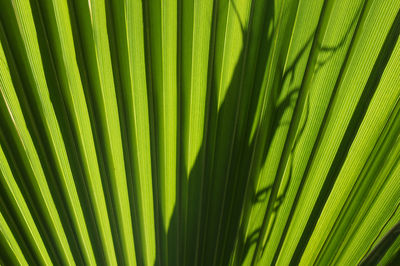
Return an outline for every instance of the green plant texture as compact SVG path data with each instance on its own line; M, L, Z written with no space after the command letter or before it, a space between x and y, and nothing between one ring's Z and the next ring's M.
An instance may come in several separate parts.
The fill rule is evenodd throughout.
M190 266L261 265L400 265L400 0L0 0L0 265L149 265Z

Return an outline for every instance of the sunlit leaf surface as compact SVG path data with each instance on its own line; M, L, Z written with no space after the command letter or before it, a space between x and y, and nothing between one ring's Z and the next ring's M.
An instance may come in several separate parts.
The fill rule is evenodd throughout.
M61 0L1 0L0 5L0 265L348 265L399 265L400 258L400 0Z

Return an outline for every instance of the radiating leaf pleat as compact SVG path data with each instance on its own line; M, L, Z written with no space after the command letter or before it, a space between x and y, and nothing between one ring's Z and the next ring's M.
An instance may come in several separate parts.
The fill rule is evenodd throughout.
M49 12L47 23L50 25L48 37L57 72L65 101L78 141L79 150L90 194L94 207L94 211L96 215L104 250L108 261L115 261L114 249L107 214L97 160L88 113L77 63L74 59L76 55L72 38L72 34L70 20L68 13L68 7L66 2L52 1L48 1L41 3L42 12ZM93 255L88 255L87 262L94 261Z
M2 249L4 253L7 253L8 259L11 261L4 261L6 262L1 261L3 265L3 263L10 263L22 265L28 265L28 264L14 236L3 216L0 211L0 243ZM3 255L1 259L2 261L6 256L5 254L3 259Z
M33 21L31 16L24 14L17 14L16 18L18 22L21 18L19 16L25 16L23 20L19 22L20 27L21 37L24 42L30 42L30 45L25 46L25 50L27 54L27 59L30 63L28 70L33 72L31 84L34 88L34 94L39 107L39 111L44 122L45 131L50 143L50 148L56 163L57 170L61 178L62 190L67 199L67 203L73 222L77 229L79 237L79 241L85 254L86 260L94 262L93 253L84 218L82 208L77 193L69 162L58 123L50 99L41 63L39 51L37 46L36 33L34 27L32 29ZM29 5L19 7L30 11ZM26 30L31 32L31 35L25 33ZM18 4L13 7L18 9ZM26 24L26 29L23 28ZM36 53L36 58L30 56L35 56Z
M10 198L16 204L13 206L17 211L18 215L21 220L24 232L28 235L29 242L36 248L35 252L40 259L40 263L45 264L50 264L51 261L45 246L27 205L11 171L4 153L2 148L0 145L0 175L1 179L0 182L3 188L6 192L6 196Z
M50 231L53 236L57 244L57 248L64 261L70 263L74 264L74 259L72 256L70 248L55 205L41 164L32 139L28 131L20 105L16 94L14 88L6 61L3 49L0 47L1 68L0 71L1 105L4 124L10 129L14 144L17 148L19 153L23 159L23 165L29 174L29 181L33 186L34 194L42 205L41 207ZM37 86L45 86L43 72L39 73L35 78ZM46 96L47 89L44 87L41 91L45 103L50 104L49 100ZM31 61L35 60L41 60L38 57L34 57L35 53L30 53L28 57ZM30 46L26 46L30 49L35 49ZM39 51L35 50L37 56ZM48 104L47 108L51 108ZM26 34L26 29L22 29L24 30Z
M130 265L134 264L136 259L131 253L134 247L129 198L127 184L125 166L123 156L122 142L117 103L111 60L106 23L106 7L104 1L91 1L89 6L77 6L78 27L88 29L87 31L80 31L84 55L87 55L86 60L86 64L88 77L91 89L95 88L90 95L93 95L95 115L100 123L101 134L101 144L106 167L107 175L110 180L113 202L117 217L117 221L125 262Z
M147 31L148 37L146 40L148 50L147 53L148 57L146 62L150 65L148 73L149 87L151 83L152 98L149 100L154 102L154 146L155 160L157 163L156 171L153 175L156 177L157 188L156 192L160 215L159 237L161 242L161 253L159 259L167 264L169 261L172 265L177 263L177 245L173 243L168 239L175 239L176 244L177 230L176 215L178 168L177 169L178 148L178 86L178 1L150 1L147 5L148 9L147 18L150 27Z
M212 75L210 69L214 51L214 34L216 14L215 10L217 2L208 1L182 1L181 12L181 23L182 23L180 40L181 54L180 82L181 86L180 93L181 152L180 156L181 166L179 178L180 186L180 212L179 217L182 225L180 230L182 250L180 254L181 264L195 264L200 262L202 258L202 235L200 234L201 222L206 217L202 204L204 197L207 175L205 175L205 163L207 136L207 125L209 110L209 92Z
M125 1L122 3L113 3L114 13L115 23L116 45L118 49L118 61L120 68L121 84L124 100L123 98L127 120L127 131L130 159L132 163L132 171L131 176L134 189L133 201L135 216L134 232L138 234L135 239L135 245L138 255L138 264L153 265L156 259L155 224L154 218L153 189L151 152L150 117L152 110L149 110L149 100L147 80L145 55L146 53L145 33L144 26L146 13L142 1Z

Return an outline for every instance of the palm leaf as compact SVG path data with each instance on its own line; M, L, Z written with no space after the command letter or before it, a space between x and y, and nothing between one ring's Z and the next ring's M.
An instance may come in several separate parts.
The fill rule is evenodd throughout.
M400 256L399 222L400 216L400 2L396 0L266 0L163 0L159 1L63 0L5 0L0 2L0 203L0 265L98 264L119 265L392 265L398 263Z

